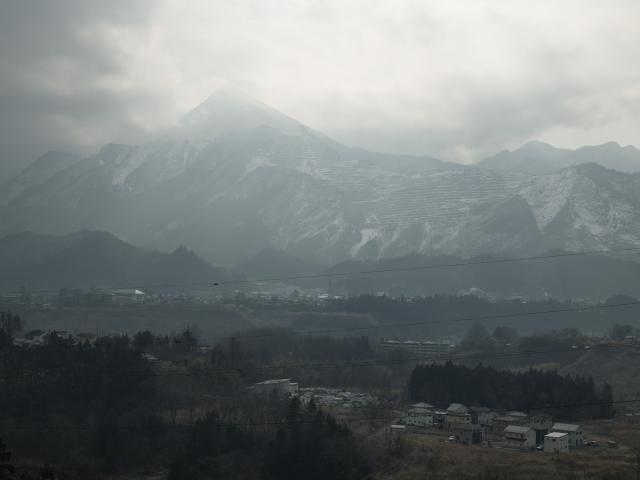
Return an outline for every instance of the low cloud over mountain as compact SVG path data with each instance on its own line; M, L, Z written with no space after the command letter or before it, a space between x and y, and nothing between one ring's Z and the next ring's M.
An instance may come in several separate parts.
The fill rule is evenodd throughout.
M165 135L142 146L108 144L96 154L39 177L31 186L8 196L8 203L0 212L0 229L4 235L28 230L52 234L65 234L84 229L107 230L134 244L170 251L184 243L217 264L230 265L241 263L266 248L284 251L312 263L329 264L349 259L373 259L413 253L469 256L497 252L523 254L557 248L569 250L598 249L640 246L640 175L618 172L590 162L611 166L633 161L634 150L611 145L568 151L533 143L511 154L505 152L475 168L429 158L382 154L347 147L269 107L230 89L212 95ZM559 169L550 166L557 159Z

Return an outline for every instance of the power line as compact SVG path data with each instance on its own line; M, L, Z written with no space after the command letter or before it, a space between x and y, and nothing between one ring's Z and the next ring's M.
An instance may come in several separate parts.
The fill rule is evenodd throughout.
M640 301L635 301L615 304L592 305L555 309L550 309L528 312L498 314L426 321L406 322L402 323L373 325L306 331L295 331L279 332L250 335L240 335L221 337L208 337L207 340L229 340L234 337L236 340L249 339L279 337L283 336L318 335L334 333L358 331L364 331L388 328L403 328L416 326L437 325L454 323L477 322L492 320L501 320L511 318L526 317L587 311L594 311L640 305Z
M640 252L640 247L626 249L589 251L577 252L568 252L555 254L497 259L471 261L429 265L424 265L378 269L344 272L330 272L318 274L263 278L263 279L229 281L217 282L219 286L247 283L273 282L291 280L353 276L415 271L483 265L511 263L527 261L533 261L560 258L582 256L588 256L608 254L630 254Z
M555 309L549 309L527 312L516 312L508 313L435 320L361 326L335 328L318 330L302 331L285 331L248 335L237 335L206 337L202 337L201 340L215 341L222 341L281 337L322 335L336 333L373 330L403 328L419 326L438 325L459 323L476 322L495 320L515 319L519 317L527 317L580 312L587 311L596 311L635 306L640 306L640 301L612 304L588 305Z
M125 290L130 289L149 289L203 287L213 287L260 283L282 282L287 281L370 275L439 269L484 265L513 263L518 262L535 261L559 258L602 255L627 254L640 253L640 247L620 249L599 250L576 252L567 252L554 254L483 260L412 266L341 272L328 272L316 274L269 277L253 279L223 280L216 281L184 283L177 283L135 284L123 286L90 288L93 291ZM56 289L43 289L27 290L26 293L32 294L47 293L58 293L62 288ZM19 290L14 290L7 293L20 294L25 292ZM64 290L82 290L82 287L73 288L69 287Z
M183 425L171 425L14 425L0 425L0 430L10 431L31 430L41 431L42 430L81 431L120 430L140 431L151 430L191 429L196 424ZM300 419L292 421L277 420L273 421L249 422L222 422L208 425L209 428L250 427L272 426L281 427L303 424L322 424L326 422L326 418L321 419ZM527 412L542 411L557 409L582 408L586 407L607 406L636 403L640 403L640 396L631 399L594 402L589 402L569 404L554 404L536 407L521 407L516 410ZM398 420L399 415L387 415L383 416L337 417L336 421L349 422L364 422Z
M608 346L600 346L587 349L566 348L539 350L527 350L512 352L459 354L436 356L425 358L412 358L392 360L381 360L354 362L325 362L311 363L296 365L281 365L259 366L243 368L239 367L233 370L229 369L227 372L235 371L241 374L255 372L274 370L299 370L342 367L347 368L364 368L373 366L410 364L421 365L436 362L473 360L485 360L557 353L564 353L587 352L599 348L623 348L640 349L640 347L629 345L623 345L617 346L612 345ZM213 373L219 373L217 370Z
M53 378L57 380L61 378L120 378L124 377L145 378L180 377L205 378L212 375L239 374L276 370L298 370L342 367L347 368L364 368L374 366L412 364L421 365L431 362L496 359L557 353L568 353L587 352L600 349L640 349L640 346L630 345L598 345L590 348L575 348L571 347L551 349L525 350L509 352L459 354L436 356L425 358L411 358L392 360L372 360L333 362L320 362L314 363L267 365L230 368L213 368L202 373L178 372L162 372L158 373L150 372L138 372L111 374L79 374L70 373L62 375L54 375ZM46 379L45 375L32 374L14 375L0 374L0 380L6 379L21 380Z

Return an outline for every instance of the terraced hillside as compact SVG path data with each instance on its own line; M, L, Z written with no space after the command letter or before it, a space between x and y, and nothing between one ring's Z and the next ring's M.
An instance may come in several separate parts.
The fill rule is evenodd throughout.
M432 158L379 154L347 147L264 105L233 92L221 92L208 99L165 136L143 146L109 145L93 156L71 163L33 186L13 195L0 210L0 235L28 230L59 235L83 229L107 230L136 245L171 250L184 243L218 265L238 264L267 248L281 250L319 264L330 264L352 258L371 259L416 253L469 256L487 253L531 253L553 248L570 249L640 247L640 174L625 174L592 164L575 166L540 175L504 172L443 162Z

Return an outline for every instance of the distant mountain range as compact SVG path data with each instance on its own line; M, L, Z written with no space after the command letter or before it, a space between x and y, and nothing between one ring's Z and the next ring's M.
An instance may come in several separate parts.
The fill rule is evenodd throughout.
M514 152L504 152L475 166L464 166L426 157L379 154L344 146L269 107L228 89L214 94L163 137L142 146L108 144L95 155L79 160L71 157L33 175L28 170L3 188L6 192L0 207L0 235L29 231L58 235L86 229L111 232L129 243L168 252L185 243L215 265L240 265L267 249L281 250L310 264L328 265L352 259L373 260L410 254L471 256L489 254L530 254L554 248L567 250L600 249L640 246L640 174L615 171L602 166L628 166L627 171L638 170L637 149L609 145L566 151L535 143Z
M52 151L45 154L36 160L24 169L20 174L4 185L0 185L0 206L7 206L11 201L31 188L36 188L45 183L58 173L79 162L81 158L73 153Z
M26 233L10 235L0 240L0 287L4 290L13 290L25 287L30 290L38 289L126 287L131 286L221 281L240 278L236 275L224 269L214 268L184 247L179 248L171 253L146 252L126 243L107 233L92 231L83 231L59 237ZM178 288L156 288L157 291L176 292Z
M585 146L575 150L556 148L543 142L533 141L514 151L505 150L480 162L478 166L497 172L508 173L517 173L538 175L552 173L564 168L589 163L597 163L606 168L629 173L640 173L640 150L632 146L623 147L614 142L593 146Z
M318 264L308 262L300 258L272 249L264 249L255 256L243 263L238 267L241 272L251 275L249 277L259 279L266 278L313 275L322 271L324 267Z

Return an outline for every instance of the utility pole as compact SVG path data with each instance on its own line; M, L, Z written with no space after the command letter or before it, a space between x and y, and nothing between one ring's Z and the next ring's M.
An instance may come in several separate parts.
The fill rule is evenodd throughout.
M634 451L634 462L631 468L636 474L636 480L640 480L640 436L636 441L636 443Z
M236 362L236 338L231 336L230 341L230 346L231 366L235 368Z

